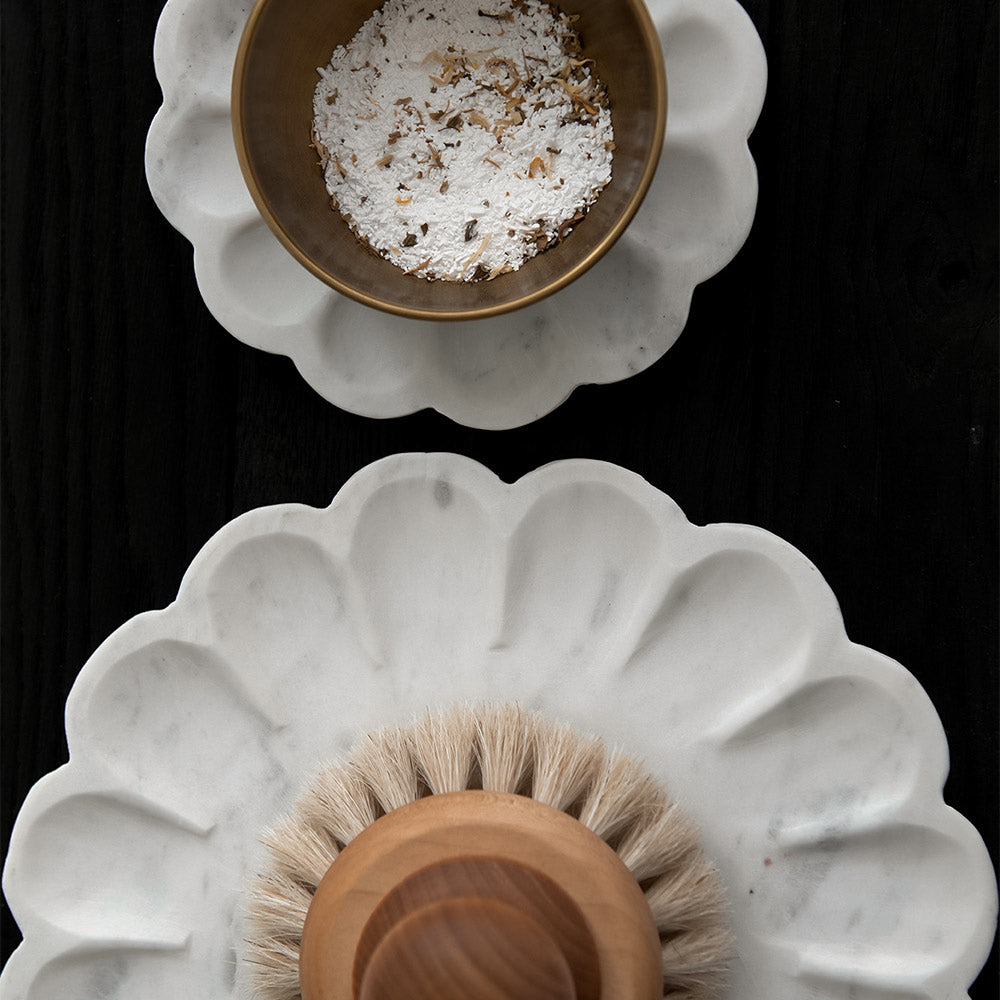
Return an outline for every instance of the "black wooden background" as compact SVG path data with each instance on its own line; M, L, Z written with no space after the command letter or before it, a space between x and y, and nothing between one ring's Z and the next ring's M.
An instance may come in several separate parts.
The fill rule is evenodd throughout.
M561 408L530 427L501 433L465 429L430 411L385 422L349 415L320 400L285 360L243 347L212 320L195 289L190 247L155 210L143 174L144 135L161 99L151 63L158 0L3 4L2 489L3 540L2 717L2 845L30 784L65 760L62 708L75 674L101 640L132 615L170 602L189 560L219 527L248 508L290 500L325 506L353 471L399 450L463 452L511 480L554 458L591 457L626 465L672 496L694 522L733 521L762 525L813 559L839 598L850 637L900 660L922 682L941 715L952 750L946 799L976 824L996 857L998 648L997 193L997 2L747 0L769 58L769 94L751 145L761 174L758 213L750 239L731 266L696 291L689 323L678 344L650 370L624 383L577 390ZM997 996L995 956L972 990L976 1000ZM4 909L3 958L18 943L17 927Z

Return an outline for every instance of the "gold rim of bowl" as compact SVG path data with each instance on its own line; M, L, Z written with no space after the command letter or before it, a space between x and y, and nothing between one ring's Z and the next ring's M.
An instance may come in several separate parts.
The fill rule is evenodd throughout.
M247 61L267 0L257 0L243 31L234 66L231 92L232 126L237 155L243 176L257 209L272 231L295 259L329 287L365 305L408 318L435 321L464 321L488 318L523 308L547 297L570 284L600 260L620 237L634 217L648 191L659 162L665 133L667 96L666 75L658 33L643 0L623 0L635 13L641 31L644 48L653 55L654 92L652 98L655 125L649 156L633 193L616 221L589 253L558 276L534 291L505 302L457 310L415 308L388 302L349 285L318 265L302 251L273 212L262 190L248 152L243 115L243 87Z

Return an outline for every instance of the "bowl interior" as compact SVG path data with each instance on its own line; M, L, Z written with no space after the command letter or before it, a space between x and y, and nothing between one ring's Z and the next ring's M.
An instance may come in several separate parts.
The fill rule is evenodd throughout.
M312 101L320 66L327 65L336 46L348 42L382 0L259 0L244 31L233 79L233 123L238 155L248 186L265 219L289 250L311 271L334 288L368 304L407 316L441 319L467 319L499 313L528 304L566 284L593 264L620 235L642 200L654 172L662 143L665 109L665 83L660 44L642 0L566 0L561 9L580 16L577 24L586 56L595 60L597 72L609 93L615 145L611 180L587 215L564 241L525 263L518 271L474 283L428 281L405 274L361 244L331 205L315 152L311 147Z

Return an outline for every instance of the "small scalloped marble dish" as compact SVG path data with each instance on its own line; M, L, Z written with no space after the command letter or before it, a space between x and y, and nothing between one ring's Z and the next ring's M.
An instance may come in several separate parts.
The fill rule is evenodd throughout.
M763 103L767 62L751 20L734 0L647 0L664 49L668 83L667 129L658 171L641 209L609 254L568 289L509 315L464 323L429 322L387 315L339 294L314 277L285 250L260 216L244 183L235 152L230 121L230 83L238 45L251 5L243 0L168 0L158 26L153 57L165 98L146 139L146 172L152 195L165 217L193 243L197 284L210 311L231 334L250 346L290 357L306 381L330 403L367 417L393 417L430 407L467 426L500 430L530 423L558 406L579 384L618 382L646 368L667 351L684 328L694 287L727 265L746 239L756 207L758 177L746 143Z
M942 727L923 689L901 665L848 640L835 598L813 565L774 535L742 524L691 525L671 499L619 467L588 461L556 462L509 486L470 460L451 455L403 455L379 461L351 479L326 510L288 504L251 511L220 530L194 559L171 606L136 617L107 639L84 667L66 705L70 762L33 787L14 826L3 889L25 936L0 978L4 1000L246 998L250 995L243 951L243 889L262 860L258 837L295 800L317 768L370 729L461 700L514 700L639 755L693 819L729 893L737 954L731 1000L948 1000L963 996L988 953L996 918L996 885L985 845L972 826L941 800L948 754Z

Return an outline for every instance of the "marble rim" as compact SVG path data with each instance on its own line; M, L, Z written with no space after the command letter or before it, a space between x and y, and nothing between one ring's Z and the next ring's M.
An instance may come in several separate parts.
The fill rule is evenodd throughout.
M35 1000L140 975L149 1000L209 982L218 967L235 974L211 995L239 997L239 882L247 872L219 857L256 863L256 836L296 794L297 769L368 729L456 699L513 698L641 754L696 822L729 890L739 957L731 996L747 999L842 996L849 983L864 996L899 995L943 1000L964 994L988 955L996 920L996 885L988 854L975 828L942 801L949 756L942 727L923 689L900 664L848 640L835 598L813 565L776 536L744 524L691 525L669 498L622 468L591 461L555 462L507 486L477 463L452 455L398 455L355 474L325 510L290 504L249 511L219 531L193 560L170 607L138 616L113 633L84 666L67 702L69 763L36 783L15 821L3 889L25 937L0 978L7 1000ZM333 685L322 693L286 682L293 668ZM315 700L332 728L320 738L304 718ZM226 696L200 686L209 673ZM87 882L88 865L102 865L101 878ZM215 896L194 906L200 885ZM203 740L221 760L196 751ZM288 657L278 672L273 649Z
M650 189L627 229L583 280L518 311L469 323L406 319L366 307L332 290L295 262L264 222L243 180L232 137L230 86L239 38L250 9L234 0L167 0L157 28L153 59L165 98L149 129L145 161L150 190L164 217L193 244L196 280L208 309L227 331L248 346L290 357L307 383L327 401L359 415L386 419L433 408L463 426L503 430L531 423L560 405L578 385L618 382L646 369L668 351L684 329L694 287L724 268L741 248L750 230L757 202L757 174L747 143L763 104L767 73L763 47L750 19L734 0L647 0L666 55L670 105L662 155Z

